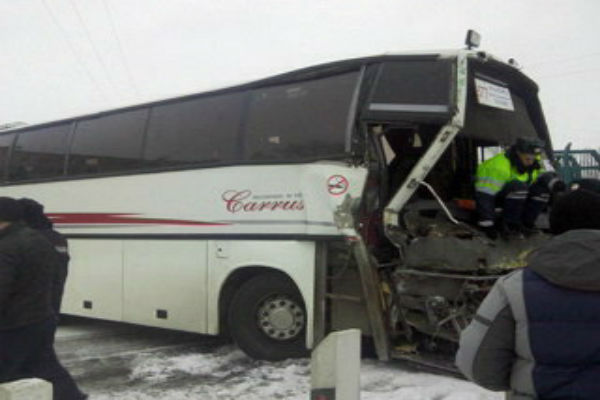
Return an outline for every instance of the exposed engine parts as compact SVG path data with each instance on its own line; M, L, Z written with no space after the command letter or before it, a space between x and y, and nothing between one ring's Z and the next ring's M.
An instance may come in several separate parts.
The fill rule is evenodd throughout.
M497 279L515 268L524 266L527 254L547 237L541 233L519 240L489 240L467 224L450 222L434 202L425 201L408 206L402 217L403 232L395 237L399 240L395 243L403 257L397 261L382 265L388 270L387 277L391 282L393 289L389 297L389 322L397 342L406 347L407 342L416 351L421 350L438 352L446 349L453 351L453 343L457 343L461 332L473 317L478 307Z

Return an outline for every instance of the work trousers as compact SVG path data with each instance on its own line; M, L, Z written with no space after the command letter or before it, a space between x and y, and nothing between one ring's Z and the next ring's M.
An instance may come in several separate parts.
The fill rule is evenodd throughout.
M39 378L49 381L53 386L53 400L78 400L86 398L78 388L72 377L60 363L54 350L54 337L56 329L56 319L52 317L43 321L10 330L0 330L0 383L27 378Z
M501 207L502 211L501 218L506 225L517 227L522 225L529 228L534 227L537 218L547 204L550 198L550 193L547 186L537 181L530 186L524 182L516 180L506 183L501 191L495 196L481 192L476 192L477 207L480 221L496 221L496 209Z

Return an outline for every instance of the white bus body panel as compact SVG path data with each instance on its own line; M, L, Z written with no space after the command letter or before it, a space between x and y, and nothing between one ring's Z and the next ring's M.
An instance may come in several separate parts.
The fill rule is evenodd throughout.
M123 312L122 308L123 288L123 270L122 255L123 243L119 240L104 240L100 241L78 240L69 240L71 261L62 304L62 310L67 313L85 316L90 316L119 321L122 320Z
M66 235L166 235L175 234L238 235L248 234L341 235L333 221L333 213L345 196L360 197L366 176L366 169L349 167L341 163L323 162L310 164L263 166L240 166L154 173L20 185L2 188L5 195L15 197L30 197L45 205L45 211L54 221L59 231Z
M206 287L207 267L207 241L145 241L124 241L124 263L123 320L139 324L197 332L206 332L206 291L200 289ZM160 312L167 312L161 316Z
M206 291L201 289L206 287L207 265L207 242L198 240L190 241L156 240L104 240L72 239L69 241L71 257L69 273L62 305L62 312L75 315L135 323L144 325L196 332L206 332Z
M329 161L305 164L221 167L17 185L3 188L2 196L29 197L41 203L59 231L70 238L71 265L63 304L64 313L214 334L219 332L218 300L223 283L237 268L262 266L281 270L295 282L303 296L307 310L309 341L312 336L315 254L315 240L322 236L343 236L334 223L334 213L347 195L356 198L361 196L367 175L366 168L349 166L345 163ZM158 310L167 310L166 318L157 318Z

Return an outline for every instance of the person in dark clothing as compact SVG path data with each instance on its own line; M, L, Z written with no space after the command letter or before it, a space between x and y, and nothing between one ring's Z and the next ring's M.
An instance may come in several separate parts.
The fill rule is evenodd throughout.
M500 278L482 303L470 325L462 333L455 363L465 375L476 383L491 390L508 392L507 398L512 400L545 399L576 399L587 400L598 399L600 391L600 194L581 188L558 198L550 214L551 230L557 235L529 255L527 267Z
M53 224L44 213L44 206L33 199L25 198L18 199L22 211L23 221L31 228L37 230L45 236L54 247L59 256L60 263L57 277L54 281L53 290L53 307L57 316L60 314L60 307L64 291L64 287L68 273L68 265L70 258L68 251L68 243L65 237L53 228Z
M589 189L582 186L578 189L571 192L556 202L550 215L550 227L552 233L557 235L572 229L573 225L580 229L600 229L600 204L598 200L600 196L600 185L596 186L589 186Z
M573 181L570 185L570 188L573 190L579 189L579 188L595 192L600 193L600 179L590 178L584 178Z
M56 326L56 317L53 305L52 292L56 280L60 262L58 253L45 237L39 232L28 227L22 221L22 209L15 199L0 196L0 383L34 377L50 381L53 385L53 399L58 400L84 400L87 396L80 392L70 375L57 360L53 348L53 343Z

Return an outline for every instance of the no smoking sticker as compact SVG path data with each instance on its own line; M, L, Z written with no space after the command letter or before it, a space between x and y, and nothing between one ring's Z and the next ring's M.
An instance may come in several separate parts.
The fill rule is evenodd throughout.
M334 175L329 177L327 181L328 192L332 195L337 196L346 193L349 187L349 182L344 176L340 175Z

